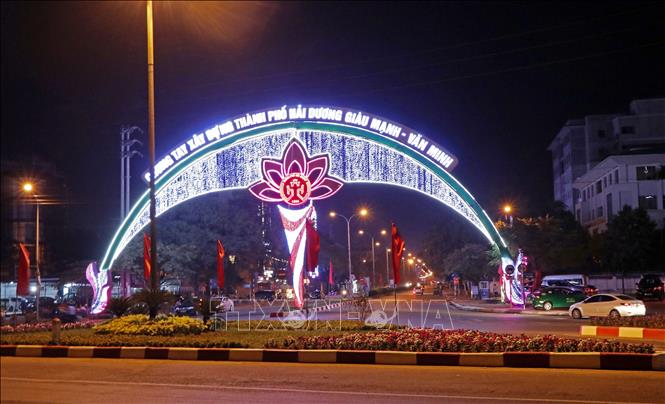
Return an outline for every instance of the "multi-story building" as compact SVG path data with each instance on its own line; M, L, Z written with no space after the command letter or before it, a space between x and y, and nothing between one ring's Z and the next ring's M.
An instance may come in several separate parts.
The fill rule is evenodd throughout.
M573 187L580 196L575 205L575 215L578 221L592 234L605 231L608 223L615 214L625 206L645 209L652 220L661 228L665 223L665 153L659 154L642 154L609 156L574 182Z
M563 202L568 209L573 211L580 196L573 185L576 179L583 176L598 164L609 156L614 155L654 152L658 153L665 152L665 98L655 99L635 100L630 103L630 114L588 115L584 119L568 120L548 147L552 154L554 199Z

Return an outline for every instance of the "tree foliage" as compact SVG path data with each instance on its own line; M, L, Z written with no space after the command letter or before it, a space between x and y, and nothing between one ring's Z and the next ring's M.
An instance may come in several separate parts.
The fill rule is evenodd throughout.
M637 272L647 271L655 269L657 265L658 253L656 225L649 217L646 211L642 209L632 209L626 206L608 223L608 229L604 236L604 263L607 268L618 273Z
M225 250L225 278L227 284L235 285L248 280L250 274L258 268L258 262L263 258L264 248L262 241L260 221L258 215L258 203L249 194L242 192L229 192L206 195L178 206L158 218L157 245L159 266L163 281L177 279L193 284L216 277L216 240L221 240ZM129 269L137 276L143 276L143 234L139 234L133 239L114 264L114 269ZM229 256L235 256L235 264L230 264Z
M589 237L585 230L581 227L572 214L564 209L562 204L554 204L544 215L537 217L516 218L511 226L504 222L499 222L497 226L503 238L508 244L512 256L517 256L518 249L522 249L529 257L531 270L540 270L544 273L555 273L573 271L588 270L592 262L589 246Z
M497 267L491 265L493 256L492 249L488 249L487 245L474 243L466 245L449 253L444 260L444 268L447 273L455 272L461 275L463 279L475 282L483 280L490 280L497 275Z

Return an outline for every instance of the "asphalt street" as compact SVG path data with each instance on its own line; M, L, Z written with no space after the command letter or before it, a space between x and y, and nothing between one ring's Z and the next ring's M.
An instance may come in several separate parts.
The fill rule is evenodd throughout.
M479 368L369 365L171 361L143 360L1 357L1 402L6 403L90 403L94 402L121 403L236 402L268 403L319 402L325 403L374 402L378 403L429 402L469 403L474 402L509 403L665 403L665 372L546 369Z

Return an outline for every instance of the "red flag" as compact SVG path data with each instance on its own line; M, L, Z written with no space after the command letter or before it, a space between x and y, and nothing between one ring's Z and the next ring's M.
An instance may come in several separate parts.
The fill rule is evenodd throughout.
M391 231L392 235L392 246L391 250L393 265L393 271L395 287L399 284L400 280L401 260L402 256L405 246L405 241L401 237L396 226L393 222Z
M146 281L150 282L151 272L151 237L144 233L143 247L144 253L144 277Z
M223 260L225 253L223 246L220 240L217 240L217 284L220 291L224 289L224 271Z
M332 261L330 258L329 269L329 277L328 281L329 285L334 285L333 272L333 268Z
M306 222L306 269L313 273L318 265L318 257L320 249L320 239L319 235L314 226L312 221L308 219Z
M19 243L19 263L16 296L24 296L29 295L30 269L30 262L29 253L26 248L24 244Z

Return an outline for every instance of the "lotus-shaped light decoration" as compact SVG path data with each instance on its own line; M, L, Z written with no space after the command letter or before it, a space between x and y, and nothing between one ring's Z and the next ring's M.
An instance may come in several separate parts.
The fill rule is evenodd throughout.
M284 202L289 205L294 206L302 205L309 200L319 200L327 198L335 194L343 184L341 180L329 175L330 159L328 155L324 154L310 157L299 140L294 138L287 145L280 160L265 158L261 162L262 180L249 186L249 191L258 198L267 202Z

